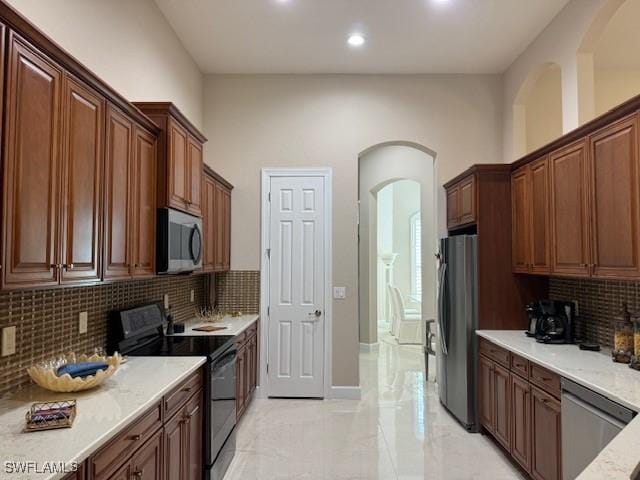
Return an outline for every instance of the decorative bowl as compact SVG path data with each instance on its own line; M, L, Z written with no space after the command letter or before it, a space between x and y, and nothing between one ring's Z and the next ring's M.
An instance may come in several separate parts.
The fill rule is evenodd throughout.
M117 352L112 356L107 356L96 354L90 356L70 354L55 361L46 362L27 368L27 371L32 380L42 388L55 392L76 392L90 389L99 385L106 379L113 375L121 364L122 358ZM95 375L90 375L86 377L78 377L72 378L68 373L58 377L56 372L59 367L68 363L79 363L81 362L104 362L108 364L107 369L98 371Z

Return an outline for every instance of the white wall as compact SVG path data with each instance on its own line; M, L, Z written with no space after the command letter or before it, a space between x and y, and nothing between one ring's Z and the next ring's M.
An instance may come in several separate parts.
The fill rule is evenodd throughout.
M550 65L544 72L533 87L529 94L525 105L526 111L526 137L527 153L536 149L563 135L562 120L562 96L561 69L556 65Z
M131 101L172 101L196 126L202 126L203 78L195 63L183 47L174 32L152 0L7 0L21 13L118 92Z
M407 307L416 305L410 305L411 283L411 238L410 219L413 214L420 211L421 201L420 183L413 180L402 180L393 184L393 194L394 198L393 205L393 251L399 253L394 264L393 274L394 282L400 291Z
M594 80L595 82L595 107L597 116L603 113L634 96L640 94L640 69L606 69L596 68Z
M491 163L501 159L502 84L500 76L437 76L376 76L336 75L299 76L282 75L266 76L207 76L205 86L205 134L210 140L205 146L207 163L234 184L232 222L232 269L259 269L260 194L259 181L261 167L296 166L331 166L334 173L333 189L334 253L333 263L334 285L347 286L347 299L334 302L333 353L333 381L335 385L358 385L357 220L358 174L358 155L367 148L385 141L408 140L427 146L438 154L439 185L473 163Z

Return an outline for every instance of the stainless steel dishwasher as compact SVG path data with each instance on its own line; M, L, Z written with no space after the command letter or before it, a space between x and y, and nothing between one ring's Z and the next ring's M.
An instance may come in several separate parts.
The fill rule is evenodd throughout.
M573 382L563 378L561 406L562 418L562 454L563 480L573 480L596 458L599 453L624 427L635 416L635 412L610 400L604 396Z

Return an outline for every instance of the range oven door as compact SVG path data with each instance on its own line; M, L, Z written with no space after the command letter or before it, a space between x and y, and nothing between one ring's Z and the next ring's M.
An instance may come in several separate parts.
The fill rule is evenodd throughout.
M210 413L211 417L210 441L210 459L215 462L225 442L234 429L236 422L236 345L231 345L224 353L212 362L211 367Z
M157 242L157 263L158 273L174 273L189 272L201 268L202 264L202 223L201 219L173 209L158 209Z

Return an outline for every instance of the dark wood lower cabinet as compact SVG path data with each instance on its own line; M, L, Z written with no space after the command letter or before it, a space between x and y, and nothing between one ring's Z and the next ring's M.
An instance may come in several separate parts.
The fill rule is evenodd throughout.
M512 374L510 379L511 401L511 435L510 452L513 457L526 471L530 471L531 461L531 387L528 381L516 375Z
M237 419L240 419L253 399L253 394L257 385L258 373L258 352L257 329L257 321L237 337L236 344L238 349L236 363L236 405Z
M173 416L164 427L165 449L165 465L166 479L185 480L201 480L203 468L202 445L203 403L201 390L190 400L184 408Z
M494 436L505 448L510 449L510 409L511 405L510 396L510 378L509 371L495 363L493 377L494 391L495 425Z
M532 445L532 455L531 476L537 480L560 480L562 476L561 453L561 403L550 395L534 386L532 390Z
M486 354L492 350L485 348L479 358L478 383L479 407L479 421L484 430L495 438L511 455L516 462L535 480L561 480L561 404L559 398L559 376L533 363L522 359L496 346L496 351L506 352L507 358L500 357L490 358ZM544 369L545 383L540 383L537 374Z
M130 478L137 480L161 480L163 477L163 460L162 437L162 432L159 431L139 450L133 455L130 461Z

